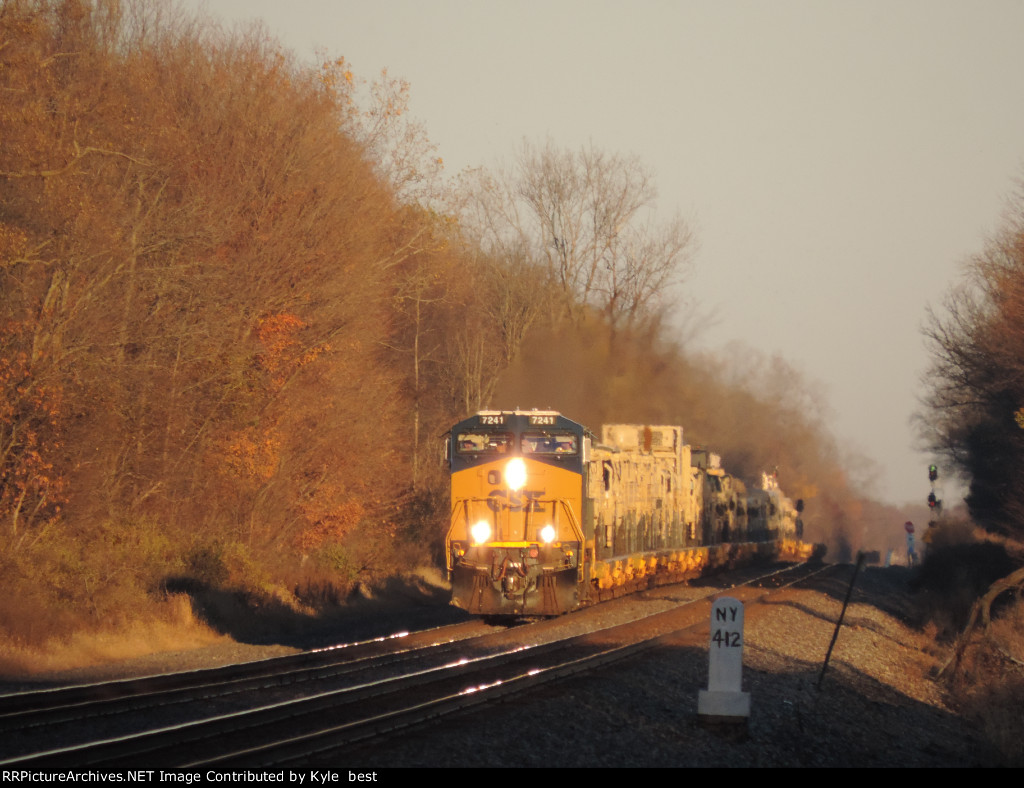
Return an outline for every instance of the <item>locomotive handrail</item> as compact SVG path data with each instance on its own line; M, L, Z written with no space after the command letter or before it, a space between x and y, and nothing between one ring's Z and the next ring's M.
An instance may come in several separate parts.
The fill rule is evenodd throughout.
M538 498L531 501L537 504L548 504L560 506L568 516L569 524L577 541L584 541L584 535L578 519L569 502L562 498L552 498L544 499ZM469 514L468 505L472 503L479 504L489 504L494 499L477 497L472 498L461 498L453 505L446 544L449 544L451 540L450 536L459 509L464 507L467 520ZM521 541L530 541L525 539Z
M446 555L446 565L449 571L453 570L452 547L452 534L460 509L464 509L464 516L467 523L469 519L469 504L487 504L493 499L476 497L477 498L461 498L453 505L445 541ZM585 539L580 523L568 501L562 498L552 498L550 499L533 499L538 504L551 504L554 512L554 506L560 506L567 516L569 526L575 540L583 544ZM531 541L525 539L517 541Z
M574 512L568 502L564 499L549 499L552 506L557 504L561 506L568 516L570 527L577 541L584 544L585 538L582 529ZM541 503L547 503L548 501L542 499Z

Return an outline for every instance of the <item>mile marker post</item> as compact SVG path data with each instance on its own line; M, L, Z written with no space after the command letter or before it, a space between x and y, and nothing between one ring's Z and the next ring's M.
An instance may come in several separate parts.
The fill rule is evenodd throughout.
M742 691L743 626L744 622L743 604L739 600L729 597L719 597L713 604L711 614L711 625L709 649L709 672L708 689L698 691L698 715L703 723L733 727L745 732L750 712L750 694Z

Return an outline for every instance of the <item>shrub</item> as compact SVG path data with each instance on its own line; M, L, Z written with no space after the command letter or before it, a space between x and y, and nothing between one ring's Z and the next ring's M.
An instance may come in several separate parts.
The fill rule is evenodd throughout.
M920 594L923 622L932 622L937 626L940 638L945 639L956 635L966 624L974 601L996 580L1007 575L1014 569L1014 565L1004 546L987 541L985 542L933 545L927 552L916 579L916 586Z

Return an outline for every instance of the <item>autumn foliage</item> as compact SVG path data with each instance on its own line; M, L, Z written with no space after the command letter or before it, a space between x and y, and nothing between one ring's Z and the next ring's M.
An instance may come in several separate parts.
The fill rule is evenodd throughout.
M405 109L408 87L385 76L367 87L340 58L303 66L259 29L228 35L211 22L178 15L171 4L114 0L11 0L0 5L0 569L10 604L0 605L0 627L27 643L77 628L148 615L145 603L176 587L238 589L300 607L327 585L344 590L429 558L445 526L444 481L437 438L455 420L485 405L556 407L595 426L604 418L665 420L686 425L692 440L723 443L726 458L753 476L775 464L789 472L792 491L812 497L823 469L841 480L827 488L849 493L822 425L785 368L758 373L778 402L669 343L661 319L671 304L664 292L689 258L690 233L678 219L663 229L626 226L654 197L649 174L631 160L590 151L570 159L627 186L637 184L637 204L624 205L578 259L568 257L568 224L556 259L524 225L492 237L455 205L477 204L468 192L444 202L435 181L441 162ZM549 147L541 158L557 170L558 153Z
M371 535L379 558L357 562L370 568L387 562L394 503L407 494L408 438L403 403L393 396L403 374L386 349L392 336L393 270L435 234L431 218L405 212L359 135L366 118L352 101L353 81L341 63L313 69L298 66L258 31L236 37L170 14L170 5L109 2L11 2L0 13L0 278L4 287L0 325L0 507L3 575L24 578L43 612L73 603L101 615L127 606L126 594L157 591L163 576L188 572L190 556L218 554L227 565L224 580L245 588L258 575L265 590L289 595L331 547L326 573L354 528Z

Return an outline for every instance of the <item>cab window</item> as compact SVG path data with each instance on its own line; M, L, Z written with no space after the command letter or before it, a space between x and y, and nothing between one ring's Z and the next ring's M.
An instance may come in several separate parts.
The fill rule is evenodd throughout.
M495 453L502 454L508 452L515 442L511 433L471 432L457 433L456 440L456 452L461 455L475 455L487 453Z
M523 454L564 455L570 456L578 453L577 435L570 433L537 432L524 432L521 439L521 449Z

